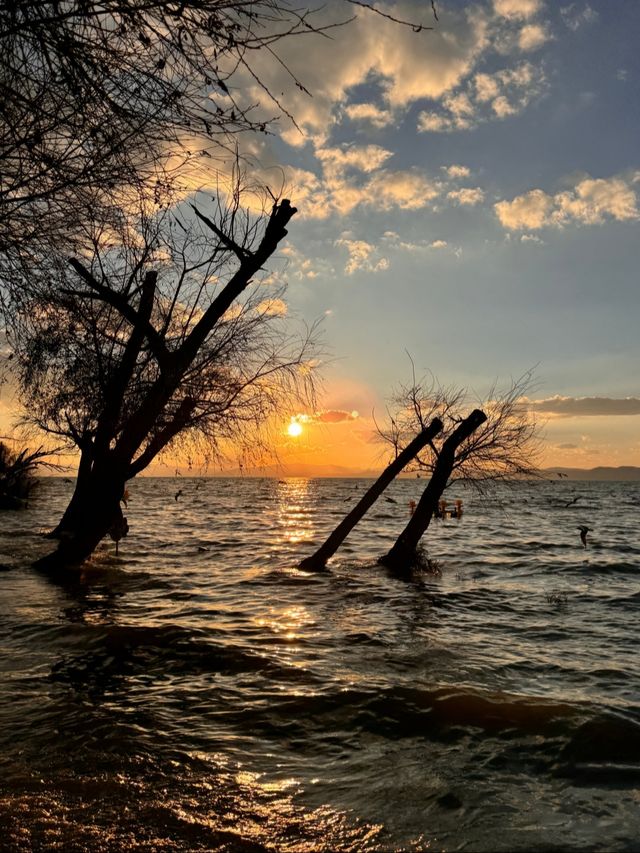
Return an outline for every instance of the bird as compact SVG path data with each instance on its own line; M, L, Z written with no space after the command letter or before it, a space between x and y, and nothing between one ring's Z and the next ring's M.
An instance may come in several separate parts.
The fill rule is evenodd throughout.
M587 547L587 534L591 529L586 526L578 526L577 530L580 530L580 538L582 543L585 548Z
M567 508L578 501L582 497L579 495L574 497L569 501L565 504L565 508Z
M177 491L174 497L174 500L177 502L182 493L182 489L181 489Z

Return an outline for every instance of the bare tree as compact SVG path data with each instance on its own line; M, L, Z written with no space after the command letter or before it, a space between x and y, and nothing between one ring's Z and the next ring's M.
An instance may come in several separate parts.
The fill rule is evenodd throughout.
M313 5L294 6L289 0L194 0L185 3L168 0L87 0L80 2L0 0L0 259L32 251L46 239L70 238L79 220L76 211L87 205L109 204L122 187L163 184L169 155L179 153L177 160L233 146L240 132L266 132L276 114L289 114L278 94L269 90L257 70L256 55L268 53L304 92L304 85L276 54L282 39L323 35L352 19L353 1L344 0L329 17ZM259 111L246 95L247 80L263 91L269 112Z
M437 442L432 440L424 450L418 453L407 469L429 476L427 485L409 522L388 554L380 561L396 570L404 571L420 561L418 546L438 508L443 492L455 480L463 480L482 490L488 483L513 481L538 476L537 460L539 452L536 423L522 399L533 382L530 370L503 391L494 386L478 409L469 410L468 394L463 389L445 388L433 381L413 381L411 385L401 387L390 405L388 426L377 429L381 439L392 446L396 454L436 416L445 424Z
M56 532L62 536L57 554L47 564L79 562L90 554L103 536L115 525L123 524L119 507L126 481L142 471L170 444L200 437L216 450L228 440L245 447L259 440L271 418L296 397L313 394L310 362L314 349L315 329L308 330L298 339L292 339L284 323L282 291L260 283L261 272L286 234L286 225L296 211L287 199L275 200L269 216L256 217L242 207L238 186L209 216L196 211L189 223L185 210L181 215L141 216L142 226L134 231L129 218L113 219L92 233L85 255L72 258L52 257L48 270L29 282L25 299L14 312L10 338L15 354L13 364L29 423L76 446L81 453L75 492Z
M239 132L266 130L265 117L254 119L251 105L231 82L240 68L252 74L251 62L256 50L272 50L284 36L308 34L315 30L309 9L297 10L285 0L194 0L180 4L163 0L114 0L59 3L53 0L31 3L0 0L0 158L2 163L0 251L32 244L55 226L73 232L73 211L78 199L109 197L120 187L161 180L163 162L170 151L190 149L188 140L209 140L225 146Z

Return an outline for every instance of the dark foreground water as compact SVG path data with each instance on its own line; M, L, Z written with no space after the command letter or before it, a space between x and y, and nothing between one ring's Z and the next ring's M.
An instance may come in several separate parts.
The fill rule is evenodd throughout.
M354 502L365 484L351 480L190 480L181 478L134 481L128 512L132 532L115 557L113 542L106 543L82 577L63 587L30 569L30 561L49 547L38 533L55 523L72 486L60 478L45 481L30 510L0 514L0 848L8 850L227 850L231 851L510 850L637 850L640 837L640 484L548 482L481 499L458 487L450 494L465 501L464 519L433 524L426 543L442 574L400 581L375 564L408 518L408 500L419 497L420 480L397 482L351 536L325 575L309 575L294 568ZM579 542L578 524L594 528L587 551Z

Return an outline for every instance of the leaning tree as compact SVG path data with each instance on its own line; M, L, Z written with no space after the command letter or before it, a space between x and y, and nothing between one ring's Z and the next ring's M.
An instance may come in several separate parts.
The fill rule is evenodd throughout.
M419 545L433 518L437 516L442 495L452 482L460 479L482 491L489 483L517 481L538 476L539 446L537 425L524 398L532 383L533 373L529 371L501 391L495 384L477 408L472 408L469 393L464 389L443 387L430 378L399 387L390 404L387 425L377 427L379 436L397 455L417 433L422 433L435 418L442 426L440 432L419 451L405 470L418 473L427 480L426 486L409 521L388 553L379 561L397 571L406 571L421 563Z
M120 504L127 481L141 472L169 445L198 435L218 449L228 440L244 446L259 440L271 417L299 395L312 394L312 374L309 367L315 341L314 328L293 339L285 322L281 289L264 281L263 269L287 233L287 224L296 211L287 199L275 199L268 215L256 216L242 206L237 189L205 214L184 205L181 213L151 216L141 213L141 227L133 229L131 215L116 216L93 232L84 254L69 259L52 254L49 267L18 289L10 334L15 378L21 390L27 422L78 447L80 456L76 488L57 530L59 549L44 565L77 563L90 555L105 534L122 523Z

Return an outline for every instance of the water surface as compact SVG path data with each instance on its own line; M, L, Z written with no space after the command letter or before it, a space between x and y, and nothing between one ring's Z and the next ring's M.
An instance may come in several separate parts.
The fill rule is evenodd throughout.
M28 511L0 514L0 836L5 849L122 850L635 850L640 833L640 610L638 521L640 484L551 481L480 497L458 485L449 496L464 499L464 518L431 525L426 543L441 572L401 581L376 564L408 519L408 502L420 495L420 480L397 481L349 537L324 574L308 574L296 568L354 503L369 483L357 480L142 478L130 484L129 534L116 557L113 543L106 541L83 575L56 585L29 566L51 546L40 534L55 523L72 489L71 481L46 479ZM593 527L587 550L581 547L577 526Z

